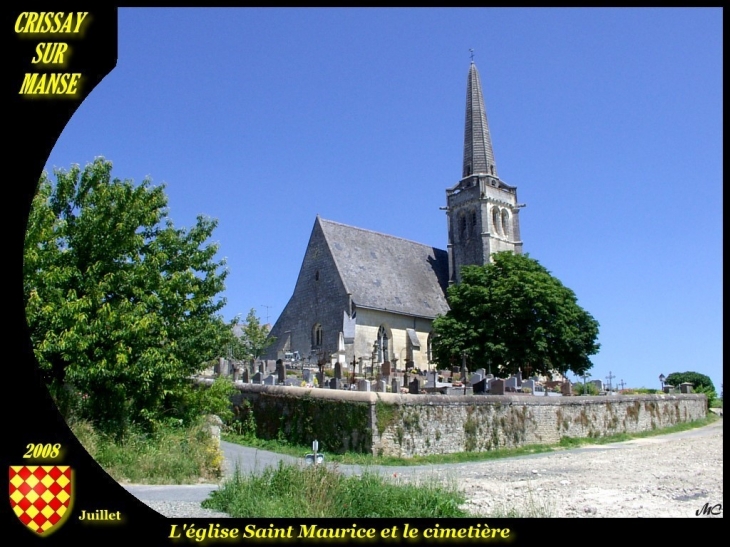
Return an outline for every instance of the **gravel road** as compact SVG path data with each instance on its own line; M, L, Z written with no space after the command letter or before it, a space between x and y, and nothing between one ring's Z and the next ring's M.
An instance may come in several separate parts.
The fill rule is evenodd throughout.
M708 502L710 507L723 503L723 421L719 420L711 425L690 431L623 442L492 461L412 467L376 467L370 468L399 480L407 480L439 477L457 481L467 496L466 509L478 516L508 516L512 510L523 516L548 517L693 517ZM133 495L163 515L170 517L224 517L228 515L203 509L198 505L217 485L203 484L186 486L162 486L124 485ZM275 464L279 459L294 462L294 458L222 442L229 476L237 462L243 472ZM343 465L338 468L347 473L359 473L360 467Z

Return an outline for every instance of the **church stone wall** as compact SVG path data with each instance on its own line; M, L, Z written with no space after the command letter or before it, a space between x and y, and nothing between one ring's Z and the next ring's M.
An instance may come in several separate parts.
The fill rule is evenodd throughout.
M357 319L355 343L355 359L362 357L367 360L371 359L373 348L373 344L377 338L377 334L380 326L385 325L390 331L392 337L390 341L390 359L397 358L397 366L400 371L404 367L403 362L407 353L407 334L406 329L415 329L420 343L420 349L413 351L414 364L418 367L424 369L428 368L428 359L427 350L428 336L431 331L431 320L398 314L385 311L357 308Z
M380 455L408 457L420 455L492 450L534 444L556 444L563 437L594 437L654 430L678 423L695 421L707 416L707 399L703 394L584 397L406 395L398 394L238 384L239 393L233 400L239 406L245 398L253 404L258 434L275 437L279 431L304 444L327 437L324 452L342 452L349 449Z
M322 325L323 339L321 349L325 354L324 359L329 362L329 355L337 350L339 334L342 330L343 311L349 308L349 299L345 290L321 228L316 223L305 255L293 295L271 331L271 335L277 340L266 356L271 359L279 357L278 353L282 350L287 338L291 337L291 350L299 351L303 358L309 357L312 347L312 331L315 324Z

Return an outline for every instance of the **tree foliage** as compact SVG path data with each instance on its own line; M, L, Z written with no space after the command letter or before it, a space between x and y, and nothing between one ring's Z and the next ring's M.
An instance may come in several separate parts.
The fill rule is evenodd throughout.
M672 372L664 381L665 384L676 387L686 382L692 383L692 390L696 393L712 393L712 398L708 394L708 399L717 397L717 393L710 377L698 372L686 371L688 372Z
M597 341L599 323L579 306L575 294L528 255L500 252L493 255L493 262L484 266L465 266L461 272L462 282L447 289L450 312L435 319L433 325L434 332L433 349L436 361L443 366L449 363L461 363L461 354L466 353L473 366L491 366L493 371L515 372L518 367L530 366L533 373L550 375L553 371L565 374L570 370L579 376L592 367L589 357L598 352L600 346Z
M52 393L71 392L81 394L81 413L103 427L119 431L125 424L150 422L170 411L170 395L188 386L188 378L200 369L201 363L218 355L230 330L218 313L225 301L217 296L224 289L225 263L214 259L218 246L207 243L217 223L201 216L191 229L176 229L168 216L165 186L153 187L147 179L140 184L111 178L112 163L99 157L83 169L76 165L67 171L56 171L54 184L44 172L31 209L26 236L24 256L24 284L27 321L36 357Z
M260 320L256 314L255 309L252 307L242 325L236 325L236 332L233 340L230 346L229 353L232 358L242 360L255 360L259 358L271 344L275 342L275 337L269 337L269 327L261 324Z

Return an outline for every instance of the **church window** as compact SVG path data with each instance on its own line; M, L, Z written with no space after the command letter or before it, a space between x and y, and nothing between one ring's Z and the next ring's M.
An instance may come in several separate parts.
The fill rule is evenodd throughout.
M476 234L477 222L477 212L472 210L471 215L471 229L470 231L475 234Z
M389 360L389 340L387 331L385 327L381 325L378 331L377 338L378 361L381 363L385 361Z
M500 215L499 211L497 207L493 207L492 210L492 222L495 233L500 233L500 226L501 222L500 221Z
M510 233L509 226L510 226L509 219L509 214L506 210L502 210L501 218L502 224L502 231L505 236L505 237L509 237Z
M466 239L467 235L467 224L466 217L463 213L459 218L459 239L460 241L464 241Z
M317 348L321 348L323 336L323 332L321 324L314 324L312 331L312 347Z

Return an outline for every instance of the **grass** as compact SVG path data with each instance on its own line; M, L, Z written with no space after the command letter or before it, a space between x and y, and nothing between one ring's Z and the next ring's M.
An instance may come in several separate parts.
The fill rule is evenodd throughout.
M368 454L350 452L338 454L327 452L327 447L320 446L319 451L326 452L327 461L342 464L368 466L376 465L391 466L413 466L473 462L542 453L589 444L604 444L688 430L707 425L721 418L711 413L707 417L696 421L677 424L666 428L629 434L620 434L591 438L579 438L563 437L558 445L527 445L522 447L501 449L484 452L465 452L401 458L388 456L375 456ZM222 438L229 442L296 457L302 457L311 451L311 447L294 445L278 440L262 440L254 437L223 433Z
M526 498L521 501L519 508L514 506L498 505L487 515L491 518L553 518L556 516L555 511L555 503L553 499L545 496L539 496L533 491L532 487L528 487Z
M136 431L129 432L121 441L116 441L96 431L90 423L77 421L69 424L73 432L87 451L108 474L119 482L126 482L148 484L192 484L204 481L217 481L221 474L222 452L202 422L189 427L163 427L156 434L151 435Z
M340 464L365 466L374 465L397 466L415 466L448 463L459 463L488 460L521 455L526 455L552 451L554 447L543 445L529 445L522 447L510 449L499 449L486 452L465 452L446 454L438 454L423 456L416 456L409 458L402 458L391 456L373 456L369 454L350 452L339 454L327 452L327 448L320 445L319 452L326 452L328 461ZM311 453L311 447L291 444L280 440L267 440L224 433L222 439L233 443L296 457L302 457L307 453Z
M437 518L470 516L459 506L465 502L465 497L453 482L445 484L435 479L426 479L411 483L394 480L369 471L356 476L347 476L339 472L335 464L309 466L285 464L281 461L277 467L268 467L261 473L252 473L244 477L237 468L233 477L202 503L203 507L225 512L236 518L285 518L289 517L312 518Z
M633 433L629 434L623 433L608 436L604 436L592 438L581 438L565 437L561 438L560 447L565 448L571 448L589 444L604 444L627 441L629 440L649 437L680 432L689 430L708 425L720 419L717 415L710 413L704 418L690 422L685 422L659 429Z

